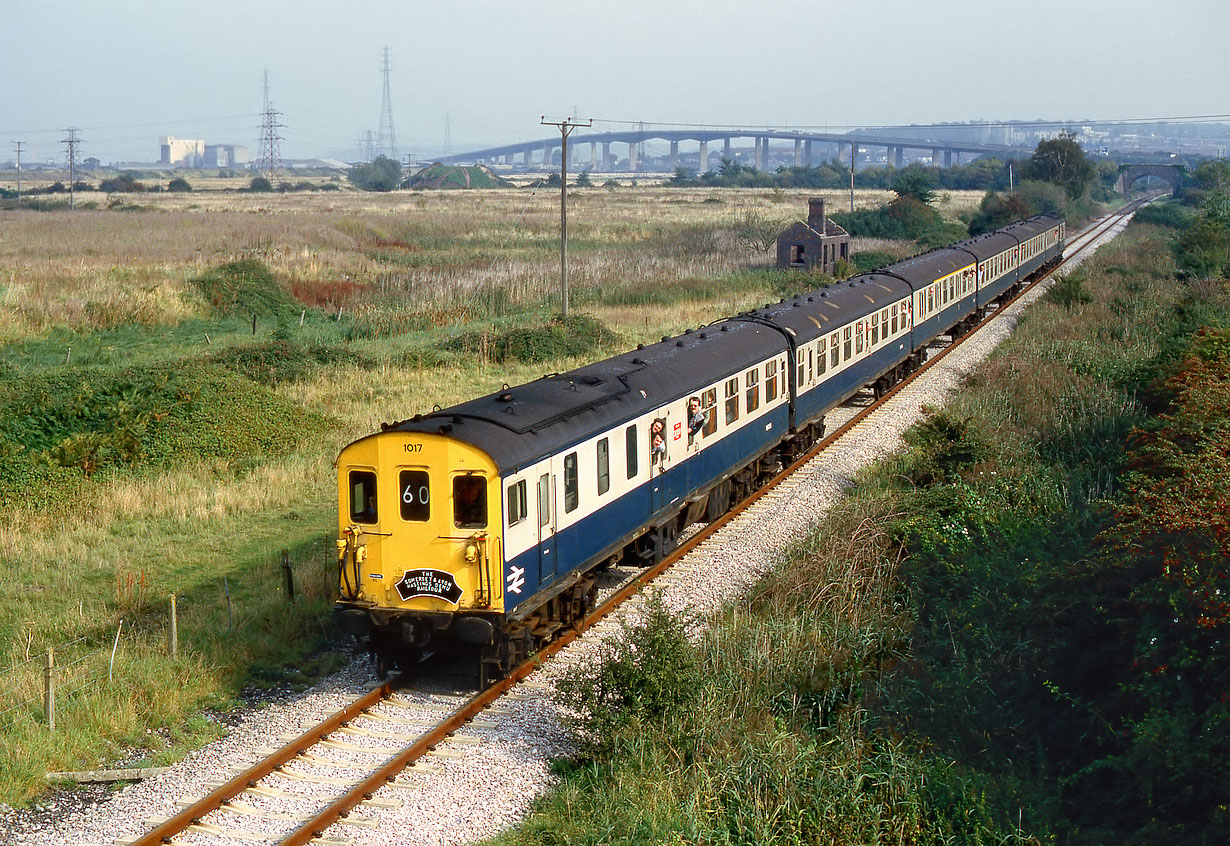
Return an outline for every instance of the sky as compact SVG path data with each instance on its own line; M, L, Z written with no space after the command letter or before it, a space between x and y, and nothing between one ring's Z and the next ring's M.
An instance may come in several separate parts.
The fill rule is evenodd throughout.
M280 112L282 157L356 157L360 134L380 127L383 48L390 48L392 116L399 152L421 158L445 152L446 130L452 152L545 137L557 131L540 125L540 116L592 118L596 130L618 130L637 123L829 128L977 120L1109 120L1220 114L1229 111L1230 52L1223 44L1230 27L1230 4L1222 0L922 0L752 0L382 0L198 0L0 0L0 159L12 158L13 143L21 140L23 161L64 160L66 128L79 128L80 156L109 161L157 161L161 135L246 145L255 158L260 137L263 72L268 71L271 103Z

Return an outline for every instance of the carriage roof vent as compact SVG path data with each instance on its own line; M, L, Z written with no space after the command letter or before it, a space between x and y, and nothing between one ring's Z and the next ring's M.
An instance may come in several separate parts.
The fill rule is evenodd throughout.
M683 341L681 340L680 340L676 342L676 346L679 347L683 347L684 345Z
M706 332L702 332L699 334L699 338L703 340L708 339L708 335Z
M646 363L642 358L638 357L634 357L631 361L632 364L639 365L643 365Z

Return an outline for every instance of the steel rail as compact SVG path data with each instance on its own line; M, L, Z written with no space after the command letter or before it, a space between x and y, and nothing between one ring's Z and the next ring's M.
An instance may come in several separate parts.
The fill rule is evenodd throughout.
M432 729L383 764L281 840L279 846L301 846L323 836L324 831L428 753L555 655L735 518L832 445L962 343L1001 314L1009 306L1080 254L1149 197L1130 203L1078 234L1072 242L1087 241L1052 270L1042 275L883 394L880 398L844 422L756 491L696 533L659 562L628 581L574 627L530 657L503 679L478 693ZM321 740L394 693L405 679L404 675L379 686L259 762L128 844L132 846L150 846L171 842L171 838L242 793Z

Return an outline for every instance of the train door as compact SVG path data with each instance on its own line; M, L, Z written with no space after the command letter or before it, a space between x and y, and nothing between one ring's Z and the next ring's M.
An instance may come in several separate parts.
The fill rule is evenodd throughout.
M699 432L694 438L689 435L689 425L686 413L683 417L672 415L669 407L661 407L654 412L650 424L649 457L649 512L652 514L667 506L669 498L669 487L666 481L666 473L674 464L687 458L694 442L700 438ZM660 457L654 454L652 438L658 427L660 422L664 438L665 451Z
M539 584L545 584L554 578L558 568L557 562L558 556L555 543L556 525L555 492L554 475L545 472L539 478L537 484L537 503L539 566Z

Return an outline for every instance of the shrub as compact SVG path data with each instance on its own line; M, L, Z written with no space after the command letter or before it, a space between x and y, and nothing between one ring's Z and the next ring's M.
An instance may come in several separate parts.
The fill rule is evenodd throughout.
M258 176L251 179L248 190L252 192L272 192L274 189L270 180L262 176Z
M192 187L184 177L177 177L170 180L166 189L170 192L189 192L193 190Z
M294 309L298 303L276 281L268 267L257 259L242 259L215 268L196 278L193 282L213 308L220 314L248 315L252 314L277 315Z
M355 364L370 369L374 364L362 356L339 347L320 345L304 345L285 340L277 340L266 343L233 347L214 354L210 360L228 369L233 370L260 384L275 386L282 383L301 381L325 366L340 364Z
M378 156L374 161L353 167L349 174L349 181L362 190L387 192L397 188L402 180L402 169L400 163L385 156Z
M99 186L99 190L108 193L124 193L143 192L147 189L144 185L136 181L132 175L128 173L121 173L113 177L102 180Z
M1046 293L1045 299L1070 310L1077 306L1093 302L1093 295L1086 290L1087 273L1079 269L1056 278Z
M592 354L595 350L614 346L619 338L592 316L581 314L565 318L555 317L546 326L534 328L516 328L493 334L482 332L469 332L443 342L441 348L480 356L497 363L509 361L536 362L568 356Z

